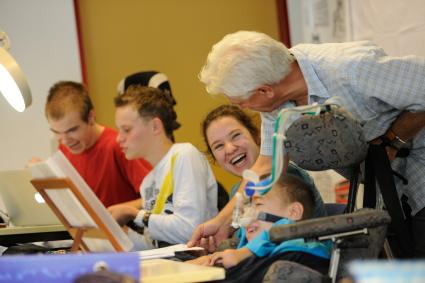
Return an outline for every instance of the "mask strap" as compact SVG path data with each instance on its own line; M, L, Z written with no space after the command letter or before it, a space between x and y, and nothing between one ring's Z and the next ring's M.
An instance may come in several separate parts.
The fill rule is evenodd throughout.
M284 218L284 217L279 216L272 214L263 212L259 212L257 218L257 220L265 221L266 222L270 222L274 223Z

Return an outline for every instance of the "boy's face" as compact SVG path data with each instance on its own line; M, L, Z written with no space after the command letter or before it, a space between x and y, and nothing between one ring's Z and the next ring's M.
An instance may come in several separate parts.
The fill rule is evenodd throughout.
M273 186L273 187L267 194L263 196L259 196L255 195L253 198L253 203L257 212L263 212L286 218L291 219L290 210L290 204L287 199L282 200L281 194L276 193L277 190L281 190L285 188L277 187ZM246 235L248 242L255 238L258 234L262 232L270 229L273 223L259 220L256 220L246 227Z
M82 120L78 111L71 111L66 113L63 118L57 120L48 118L47 119L50 129L59 143L66 147L72 154L79 154L90 148L96 141L96 128L94 120L94 116L93 112L89 114L89 119L88 123Z
M129 105L116 108L115 120L118 131L117 141L124 153L127 159L131 160L142 157L147 158L153 142L151 119L147 119L140 117L137 111Z

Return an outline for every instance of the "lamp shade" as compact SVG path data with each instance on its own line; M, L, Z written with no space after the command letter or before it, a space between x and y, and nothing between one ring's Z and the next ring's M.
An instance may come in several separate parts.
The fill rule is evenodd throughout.
M23 112L32 102L31 93L29 87L27 83L24 75L19 66L15 60L8 52L8 51L0 46L0 91L5 98L8 102L15 110L19 112Z

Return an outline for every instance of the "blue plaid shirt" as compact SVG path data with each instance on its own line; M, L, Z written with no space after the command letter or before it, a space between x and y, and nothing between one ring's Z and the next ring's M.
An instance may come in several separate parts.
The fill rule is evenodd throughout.
M295 56L303 74L308 88L308 96L309 104L316 102L323 103L330 98L350 111L362 125L366 139L369 141L384 134L396 118L405 110L412 112L420 112L425 111L425 58L415 56L395 57L388 56L382 49L366 41L356 42L320 44L301 44L294 47L290 50ZM411 147L410 155L406 158L396 158L392 163L393 169L408 178L409 184L404 186L398 178L395 179L399 195L404 194L408 197L408 202L412 209L413 215L425 206L425 127L415 137L410 143ZM272 138L275 120L281 109L295 106L291 101L272 112L268 113L261 113L262 121L262 130L261 155L272 156Z

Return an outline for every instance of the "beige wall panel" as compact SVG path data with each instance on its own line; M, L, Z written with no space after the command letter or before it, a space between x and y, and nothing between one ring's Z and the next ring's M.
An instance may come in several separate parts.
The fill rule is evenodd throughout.
M200 70L212 45L226 34L239 30L258 30L278 39L276 0L121 0L85 0L79 2L82 32L84 45L89 87L97 112L97 118L100 123L114 127L114 108L112 100L116 93L117 82L126 75L141 70L159 70L167 74L171 82L173 93L178 103L176 109L182 127L175 132L177 142L191 142L201 150L205 150L200 132L200 124L206 113L214 107L226 101L222 98L213 98L208 95L197 77ZM237 179L214 167L214 171L218 180L228 189Z

